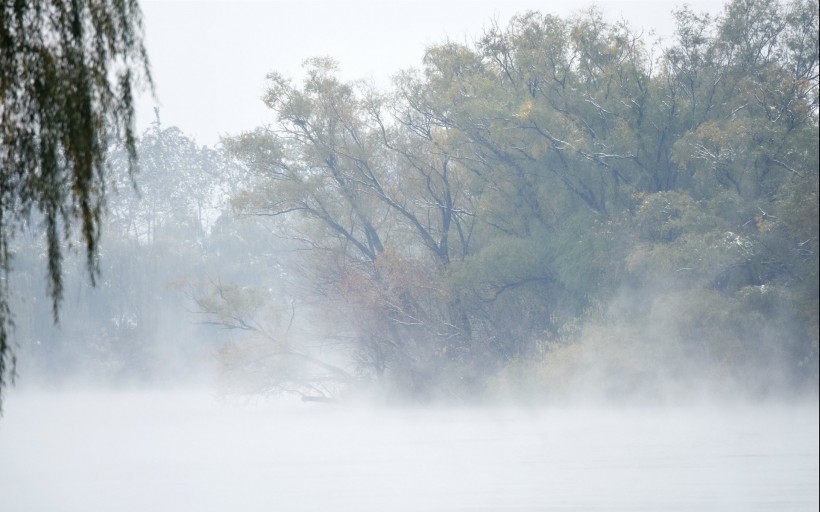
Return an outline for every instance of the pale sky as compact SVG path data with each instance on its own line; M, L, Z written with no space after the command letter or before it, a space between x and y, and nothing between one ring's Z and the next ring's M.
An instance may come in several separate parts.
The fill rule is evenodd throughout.
M272 114L261 102L267 72L278 71L297 80L301 79L301 63L312 56L329 56L339 61L342 78L371 80L385 88L398 70L420 66L425 47L448 40L471 43L494 18L503 28L514 14L528 10L537 10L565 16L589 6L591 2L516 0L335 0L204 1L200 0L142 0L147 46L164 127L177 126L200 144L215 145L221 135L234 135L273 122ZM671 10L687 2L697 11L721 12L723 2L718 0L597 0L597 4L609 19L627 19L635 29L655 30L658 35L669 36L673 29ZM147 94L141 98L138 113L138 128L141 133L154 119L154 100Z

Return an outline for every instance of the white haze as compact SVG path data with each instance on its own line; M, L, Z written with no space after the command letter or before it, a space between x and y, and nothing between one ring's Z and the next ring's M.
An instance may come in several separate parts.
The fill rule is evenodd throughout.
M109 393L76 391L58 394L10 393L0 431L0 494L3 511L246 511L479 511L614 511L696 510L701 511L818 510L818 406L711 406L652 409L568 408L525 409L507 408L383 408L317 405L283 401L228 403L202 393L157 391Z
M271 115L260 99L265 90L267 73L275 71L297 80L302 78L302 63L311 57L330 56L339 62L342 79L368 81L383 89L390 86L391 78L402 69L421 66L425 48L449 40L470 44L494 22L504 27L513 15L534 9L564 17L595 4L610 20L626 19L637 32L654 31L657 36L668 40L674 33L673 9L687 3L697 12L720 13L723 2L711 0L603 0L584 2L513 0L498 1L482 0L264 0L251 1L144 0L141 4L145 19L146 43L151 61L158 103L145 93L141 99L138 120L140 131L148 128L155 119L154 106L160 105L163 125L177 126L202 144L215 145L221 136L232 135L272 123Z
M105 380L120 369L107 360L85 362L73 352L42 368L35 364L38 346L20 347L20 385L6 390L0 422L0 512L53 511L195 511L614 511L818 511L818 397L801 404L695 403L702 395L661 406L465 407L303 403L288 397L241 399L216 396L215 348L220 340L213 328L196 324L195 308L177 289L150 296L162 305L150 327L153 339L126 340L151 367L150 379L131 375ZM143 2L149 49L165 127L176 125L203 145L271 121L261 101L265 73L276 70L297 78L302 60L321 54L338 59L345 79L366 78L384 87L397 70L420 64L424 47L449 39L468 41L495 17L503 27L511 15L529 8L565 15L586 4L515 1L505 2L291 2ZM625 16L636 27L655 27L667 37L676 1L598 1L609 17ZM86 324L69 331L71 312L92 307L95 292L83 286L67 288L63 328L64 350L95 341ZM66 389L68 363L84 368L85 382L112 381L121 386L153 380L151 389ZM153 101L142 98L140 130L153 120ZM690 2L696 10L718 11L716 1ZM205 382L200 391L178 390L179 383ZM316 327L312 318L298 319L294 331L311 327ZM73 273L84 277L81 259ZM583 376L600 370L590 363ZM50 390L37 389L44 381Z

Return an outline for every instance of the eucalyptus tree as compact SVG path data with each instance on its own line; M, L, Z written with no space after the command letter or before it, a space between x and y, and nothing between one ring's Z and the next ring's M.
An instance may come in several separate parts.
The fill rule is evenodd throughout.
M136 1L87 0L70 2L36 0L32 1L3 1L0 5L0 199L0 267L7 275L11 266L10 244L15 232L24 228L28 219L42 215L46 235L47 263L49 278L48 292L52 300L55 320L63 291L61 264L63 257L63 241L76 227L86 251L88 271L93 282L97 272L98 243L106 190L105 169L106 149L114 138L120 137L127 147L129 167L133 169L136 162L134 123L134 91L144 78L150 84L148 62L142 39L142 17ZM9 329L11 317L5 288L0 293L0 394L13 373L14 360Z

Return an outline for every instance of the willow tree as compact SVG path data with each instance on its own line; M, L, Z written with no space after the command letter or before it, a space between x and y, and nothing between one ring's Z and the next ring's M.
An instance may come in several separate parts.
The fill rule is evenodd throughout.
M87 267L92 284L98 272L97 251L105 194L106 149L112 141L121 140L127 149L130 171L136 166L133 90L142 83L151 84L147 57L142 38L142 16L136 0L1 0L0 5L0 269L6 279L10 270L12 253L10 245L16 232L26 228L33 219L41 220L45 233L48 274L48 290L56 322L63 290L61 265L65 240L78 232L87 256ZM8 285L5 278L0 289L0 406L3 391L14 375L14 357L10 337L11 313L8 302Z

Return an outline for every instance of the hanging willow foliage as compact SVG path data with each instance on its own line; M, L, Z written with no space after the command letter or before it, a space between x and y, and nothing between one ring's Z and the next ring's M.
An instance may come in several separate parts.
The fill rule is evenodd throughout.
M107 145L114 140L121 140L128 151L130 172L136 167L133 91L142 84L151 85L147 56L142 40L142 17L136 0L0 0L0 265L3 281L0 285L0 407L4 389L14 377L14 360L9 333L12 318L8 303L7 275L10 269L10 243L17 231L25 227L34 212L45 226L49 280L48 285L55 322L63 293L62 272L62 244L72 230L78 227L87 255L87 265L92 284L98 273L97 252L101 217L105 198L105 159Z

